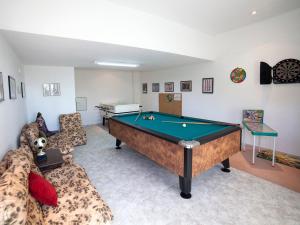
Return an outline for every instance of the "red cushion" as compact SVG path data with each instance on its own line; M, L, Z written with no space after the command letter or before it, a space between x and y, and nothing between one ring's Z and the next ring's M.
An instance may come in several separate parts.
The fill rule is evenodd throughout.
M41 203L44 204L52 206L57 206L57 194L55 189L51 183L41 176L35 173L31 172L30 171L29 178L29 190L32 196Z

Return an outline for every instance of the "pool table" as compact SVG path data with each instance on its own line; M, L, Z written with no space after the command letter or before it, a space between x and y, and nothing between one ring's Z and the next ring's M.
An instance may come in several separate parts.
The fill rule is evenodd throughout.
M222 171L226 172L230 172L229 157L241 150L241 129L239 125L196 118L181 116L149 111L140 114L136 113L127 115L114 116L109 119L109 133L116 138L116 149L120 149L121 142L125 142L128 146L149 158L179 176L179 186L181 190L180 196L187 199L191 197L191 183L193 177L219 163L223 165ZM148 120L150 115L154 116L154 120Z

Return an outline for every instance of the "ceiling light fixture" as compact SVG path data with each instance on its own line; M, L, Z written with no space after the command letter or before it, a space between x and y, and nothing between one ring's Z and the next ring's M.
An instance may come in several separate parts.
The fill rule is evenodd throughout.
M252 15L256 15L257 12L255 10L251 12Z
M107 62L105 62L95 61L94 63L101 66L111 66L122 67L126 67L135 68L140 66L138 64L124 63Z

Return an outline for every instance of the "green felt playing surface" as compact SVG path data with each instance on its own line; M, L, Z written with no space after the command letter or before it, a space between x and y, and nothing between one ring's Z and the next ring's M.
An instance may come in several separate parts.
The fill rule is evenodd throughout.
M157 132L166 134L175 137L179 139L188 141L197 139L201 137L209 135L227 128L229 125L209 124L186 124L186 127L179 123L175 123L161 122L163 121L186 122L209 122L211 121L201 119L191 118L181 118L177 116L169 115L156 112L150 113L146 112L141 114L141 115L136 122L135 120L138 114L130 114L128 115L114 116L119 120L130 125L138 126L144 128ZM152 115L155 117L155 120L144 120L142 116L149 116Z

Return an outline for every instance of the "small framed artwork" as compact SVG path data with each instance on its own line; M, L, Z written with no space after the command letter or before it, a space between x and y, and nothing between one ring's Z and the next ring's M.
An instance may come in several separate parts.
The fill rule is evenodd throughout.
M213 92L214 78L203 78L202 81L202 93L205 93L212 94Z
M76 97L76 111L87 111L87 97Z
M12 99L16 99L16 82L14 78L10 76L8 76L9 92L9 98Z
M0 102L4 101L4 91L3 80L3 76L1 71L0 74Z
M142 90L145 95L147 92L147 83L143 83L142 86Z
M188 81L181 81L180 84L180 88L181 92L191 92L192 90L192 81L190 80Z
M60 83L47 83L43 85L43 94L45 97L50 96L59 96L61 95L60 90Z
M21 94L23 99L26 95L25 89L25 85L24 82L21 82Z
M152 92L159 92L159 83L152 83Z
M174 82L165 82L164 88L165 86L165 92L174 92Z

